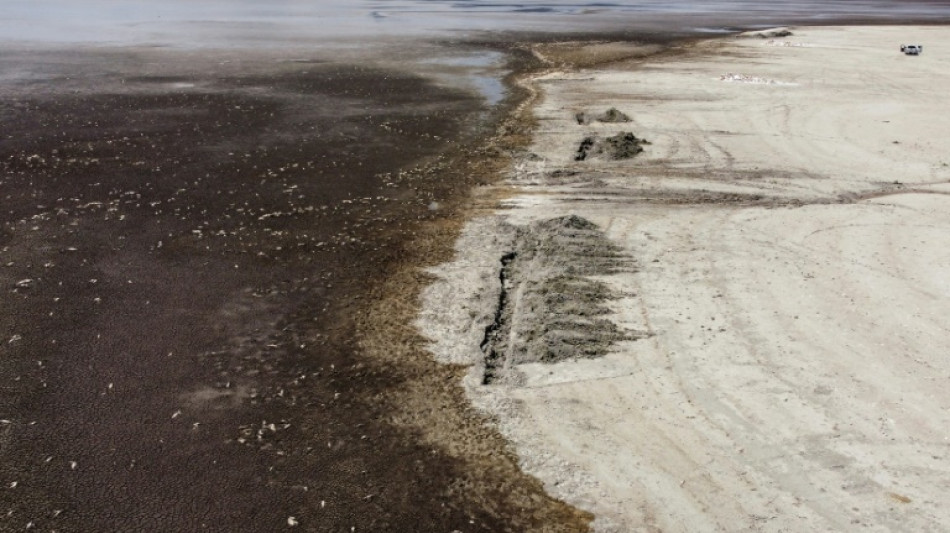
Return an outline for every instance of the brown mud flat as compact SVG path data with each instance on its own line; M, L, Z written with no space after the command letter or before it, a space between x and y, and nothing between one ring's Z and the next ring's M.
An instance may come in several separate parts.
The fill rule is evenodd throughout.
M7 74L30 64L30 77L6 76L0 106L0 310L0 530L277 531L295 524L310 531L583 531L591 517L547 496L538 481L521 473L503 438L470 408L458 384L462 369L434 363L412 326L418 291L426 279L417 265L444 261L461 224L460 203L473 187L489 182L508 161L503 154L525 142L526 118L514 118L493 140L464 126L480 109L476 98L397 72L334 63L206 56L155 50L8 53L0 65Z

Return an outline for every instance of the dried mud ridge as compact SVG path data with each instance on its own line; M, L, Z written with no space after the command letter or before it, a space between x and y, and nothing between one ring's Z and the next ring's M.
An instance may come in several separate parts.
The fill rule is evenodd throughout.
M633 259L621 253L619 248L608 240L595 224L575 215L546 220L515 230L512 249L501 257L499 273L501 287L494 321L486 327L481 347L485 355L482 383L486 385L508 378L514 366L525 363L554 363L573 358L590 358L604 356L615 342L642 338L644 333L624 330L603 316L610 312L604 304L614 296L604 283L591 277L634 271Z

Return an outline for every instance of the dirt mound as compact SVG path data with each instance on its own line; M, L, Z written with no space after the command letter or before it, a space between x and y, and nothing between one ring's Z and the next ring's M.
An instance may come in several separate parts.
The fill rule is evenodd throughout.
M598 357L606 354L617 341L639 338L642 334L623 330L602 316L610 313L604 304L614 296L607 285L588 276L605 275L634 269L632 259L620 253L619 248L608 240L594 223L574 214L542 221L518 230L511 250L502 257L499 275L502 287L494 322L487 327L481 347L485 355L483 383L488 384L511 375L511 369L518 364L534 362L554 363L568 359Z
M598 121L606 123L621 123L630 122L631 120L629 116L615 108L611 108L597 117Z
M576 161L582 161L587 159L589 155L598 153L594 149L597 141L597 137L591 136L583 139L580 144L575 154L574 159Z
M630 158L644 151L642 145L647 143L647 141L637 137L632 133L626 132L622 132L617 135L605 139L606 144L605 151L611 159L625 159Z
M611 108L594 118L596 120L603 123L623 123L630 122L631 118L629 116L615 108ZM581 111L576 113L575 114L575 119L578 125L585 125L590 124L592 120L592 116L586 112Z
M640 138L629 132L621 132L616 135L602 139L596 136L585 137L581 142L574 156L574 161L583 161L593 156L603 155L610 159L617 160L631 158L644 151L643 145L651 144L647 140Z
M571 229L595 231L599 229L597 225L584 218L572 214L567 216L555 218L540 222L538 226L543 232L556 232L561 229Z

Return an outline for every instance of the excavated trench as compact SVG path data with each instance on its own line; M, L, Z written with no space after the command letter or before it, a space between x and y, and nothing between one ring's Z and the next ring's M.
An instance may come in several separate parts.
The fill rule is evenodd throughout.
M644 333L622 329L606 317L610 312L604 304L615 296L605 283L593 277L634 270L633 260L607 239L595 224L574 214L539 222L516 230L512 245L513 249L502 256L498 276L500 288L494 319L485 329L485 334L480 347L484 355L482 385L488 385L511 377L517 365L527 363L557 363L568 359L600 357L608 353L616 342L644 337Z
M484 361L485 367L481 384L488 385L494 380L498 366L504 361L504 355L496 349L496 338L503 325L503 318L508 307L509 294L507 290L510 264L517 256L517 252L508 252L501 259L501 267L499 271L500 288L498 302L493 322L485 327L485 335L479 348L486 354Z

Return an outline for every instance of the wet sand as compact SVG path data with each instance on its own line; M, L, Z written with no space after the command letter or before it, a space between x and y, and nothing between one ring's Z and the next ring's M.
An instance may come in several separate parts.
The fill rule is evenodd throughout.
M6 77L0 115L4 127L0 147L0 259L0 377L0 530L276 531L295 525L310 531L506 531L540 523L581 524L586 517L545 495L538 483L518 472L499 437L470 417L501 464L508 490L458 457L444 442L420 440L412 424L394 420L393 394L435 367L423 354L411 362L373 359L362 346L368 305L381 299L382 282L417 252L409 246L420 227L451 216L453 201L490 175L459 172L459 165L487 135L470 124L485 113L478 96L405 74L311 57L203 51L199 53L130 48L6 52L0 65ZM462 397L450 371L435 371L446 390L427 393L427 399Z

